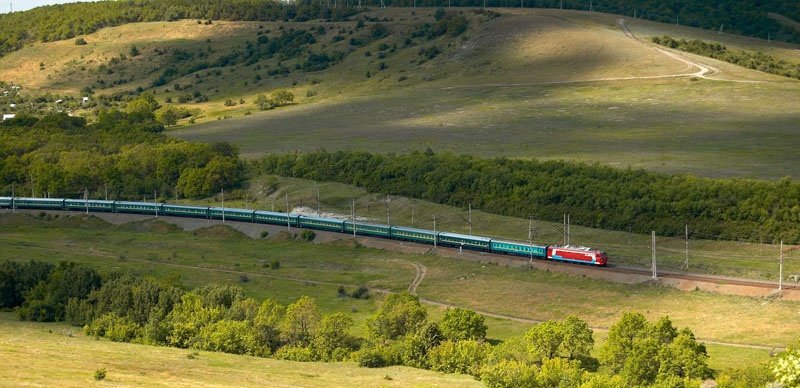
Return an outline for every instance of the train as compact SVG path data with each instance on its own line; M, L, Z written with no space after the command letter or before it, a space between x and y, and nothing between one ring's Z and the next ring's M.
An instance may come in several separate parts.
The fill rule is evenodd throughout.
M0 197L0 208L12 209L57 210L118 213L171 216L249 222L334 232L381 238L477 251L596 266L604 266L608 263L607 254L600 250L582 247L531 244L477 236L392 225L378 224L365 222L278 212L232 208L191 206L150 202L143 202L79 199L12 197Z

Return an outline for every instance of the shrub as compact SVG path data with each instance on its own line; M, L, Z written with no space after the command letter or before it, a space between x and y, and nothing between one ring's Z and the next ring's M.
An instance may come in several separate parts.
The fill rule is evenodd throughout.
M431 349L428 355L428 362L433 370L448 373L459 373L470 374L478 377L489 352L489 345L485 343L472 340L454 341L448 340Z
M75 39L75 45L77 46L86 45L87 43L87 41L82 37Z
M316 232L309 230L303 230L300 235L301 240L309 241L309 242L314 240L316 236Z
M280 262L277 260L273 260L272 262L271 260L270 267L271 269L276 270L280 268Z
M260 237L263 239L267 237L268 237L269 233L267 230L263 230L262 232L261 230Z
M106 376L107 372L105 368L101 368L101 369L96 370L94 374L94 379L98 381L104 380Z
M521 361L511 360L501 360L500 362L484 367L481 373L481 380L488 388L531 388L538 387L536 376L536 367Z
M369 293L369 289L365 286L362 285L357 288L351 295L353 298L358 299L369 299L370 295Z
M276 359L294 361L305 362L309 362L314 361L313 353L310 347L300 346L287 345L280 348L275 352L274 356Z

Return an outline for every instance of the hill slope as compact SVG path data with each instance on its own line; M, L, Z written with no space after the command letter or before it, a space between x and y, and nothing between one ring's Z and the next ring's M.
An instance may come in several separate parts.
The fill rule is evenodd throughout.
M447 375L405 367L394 367L378 369L359 368L355 363L302 363L210 352L194 352L190 350L92 340L81 333L79 328L58 324L40 324L16 321L12 313L0 313L0 359L4 360L5 373L0 376L0 384L9 386L28 385L51 385L57 381L59 386L84 386L96 384L159 386L201 386L340 387L362 386L417 387L427 386L448 387L483 386L469 376ZM94 382L94 371L105 368L108 374L103 382Z
M135 24L106 29L85 37L87 46L65 41L33 45L0 59L0 80L16 82L28 93L74 93L91 88L100 106L139 90L150 91L163 103L197 110L191 121L206 122L174 133L183 138L204 141L232 141L241 147L244 155L255 158L265 153L318 149L361 149L399 152L429 148L485 156L579 160L673 172L689 172L707 176L798 177L795 101L800 97L799 82L702 57L660 49L646 41L649 36L667 34L677 37L714 38L709 31L630 19L624 22L634 36L625 35L619 16L575 11L503 9L498 13L461 9L448 11L449 17L464 17L470 25L464 34L432 33L437 27L433 9L376 9L357 16L364 21L284 23L216 22L210 25L187 21ZM729 46L764 51L777 58L800 63L797 46L724 35L718 39ZM285 87L295 95L295 106L259 113L254 101L258 94L266 94ZM301 44L269 48L296 35L314 38ZM134 44L141 54L130 57Z

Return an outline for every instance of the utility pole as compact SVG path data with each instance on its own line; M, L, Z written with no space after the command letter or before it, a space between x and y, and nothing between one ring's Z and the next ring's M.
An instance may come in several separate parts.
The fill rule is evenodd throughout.
M85 188L84 196L86 213L87 215L89 214L88 199L88 188Z
M591 0L590 2L590 7L589 12L593 12L593 4Z
M321 216L321 206L320 195L320 191L318 187L317 189L317 212L318 216Z
M158 191L154 190L154 196L155 214L155 218L158 219L158 209L157 196L157 192ZM223 218L224 216L224 211L223 213ZM88 213L88 209L87 207L87 211Z
M718 34L721 35L723 34L723 25L721 22L720 28Z
M688 225L689 224L685 225L685 267L687 271L689 268L689 250L688 229Z
M286 193L285 194L286 209L287 219L287 230L290 231L291 231L290 219L290 213L288 196L288 192Z
M570 227L571 223L570 218L570 214L567 214L567 245L570 245Z
M105 188L105 200L108 201L108 187L107 183L104 184Z
M224 224L225 220L225 216L224 199L224 188L222 188L221 191L221 198L222 216L222 221Z
M433 216L433 228L434 234L433 238L434 246L434 250L436 250L437 246L437 242L436 223L436 216Z
M411 222L412 226L414 225L415 209L415 202L412 202Z
M782 290L783 276L782 277L783 269L783 240L781 240L780 245L780 257L779 278L779 289L777 290L781 291Z
M355 200L353 197L351 207L352 218L353 228L353 234L354 240L356 237L356 232L355 213Z
M468 211L469 233L471 236L473 232L472 227L471 207L471 204L469 204Z
M386 213L387 225L390 225L390 218L389 199L389 195L387 195L386 198L385 205L386 209Z
M529 244L530 262L532 265L533 260L532 241L532 219L533 218L529 217L529 223L528 234Z
M563 10L563 0L560 0L560 10Z
M562 227L563 234L563 240L562 240L564 245L567 245L567 218L566 213L564 213L563 218L563 229Z
M652 269L652 277L653 279L657 279L656 255L656 240L655 231L652 231L652 265L651 263Z
M15 185L16 184L12 183L12 213L15 213Z

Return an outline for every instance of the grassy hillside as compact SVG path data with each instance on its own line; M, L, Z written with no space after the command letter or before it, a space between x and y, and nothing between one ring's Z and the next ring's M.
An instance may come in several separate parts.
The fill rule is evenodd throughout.
M796 340L797 326L793 317L799 302L727 296L703 292L683 292L659 286L619 284L583 277L492 265L431 255L405 254L368 248L353 248L341 243L312 244L286 241L272 228L274 239L266 241L252 240L213 229L195 233L179 231L151 222L110 227L94 218L74 217L49 220L3 214L0 220L4 228L0 235L0 256L12 260L79 261L98 268L130 270L138 274L168 280L191 288L209 283L235 283L243 287L250 296L258 299L270 297L282 303L292 302L302 294L314 297L323 312L346 311L356 322L356 331L364 330L364 319L374 311L382 296L376 292L368 301L338 297L337 290L340 284L350 289L365 284L372 289L406 290L416 274L414 262L427 269L417 291L421 298L475 309L481 311L539 320L560 319L573 313L594 327L608 327L626 311L640 311L650 318L667 315L679 326L689 326L700 339L783 347ZM489 338L504 339L525 332L531 323L488 319ZM280 260L280 270L265 268L262 263ZM724 347L717 349L723 356L733 350ZM435 320L441 310L431 309ZM715 367L730 367L715 363Z
M447 375L405 367L393 367L381 369L360 368L354 363L302 363L210 352L195 352L188 350L94 340L85 336L79 328L56 324L20 322L10 313L0 313L0 359L4 360L4 373L0 375L0 385L8 386L57 384L64 387L116 385L163 386L210 386L217 387L240 386L303 387L348 387L354 384L377 387L446 387L483 386L469 376ZM102 368L108 372L104 381L95 381L93 377L95 371Z
M211 26L190 21L136 24L106 29L84 37L88 45L76 46L73 40L31 45L0 59L0 79L23 85L23 93L77 93L89 86L96 94L121 97L139 87L155 93L160 102L197 110L196 121L206 123L178 131L175 135L201 141L231 140L242 148L243 154L252 158L266 153L318 149L364 149L396 152L429 148L478 155L592 161L623 167L628 165L669 172L689 172L706 176L797 177L795 122L799 119L793 105L799 94L798 82L687 54L680 60L624 35L615 15L573 11L504 9L497 18L463 9L450 10L469 19L469 30L460 36L412 37L426 23L434 24L433 9L375 9L362 15L367 21L360 29L356 21L331 23L214 22ZM299 53L191 71L204 63L211 64L234 55L245 55L262 35L273 41L291 29L308 31L316 39ZM627 18L626 24L642 41L653 34L710 39L713 32ZM799 62L796 46L725 35L721 39L730 47L763 50L776 58ZM262 113L253 102L258 94L268 94L279 87L293 92L296 105ZM344 54L323 71L302 71L311 53ZM706 79L690 77L699 71L683 60L696 61L712 68ZM390 31L388 37L371 38L371 31L377 20ZM180 98L197 94L210 100L178 104ZM175 68L163 86L152 86L171 66ZM133 44L141 54L130 57Z

